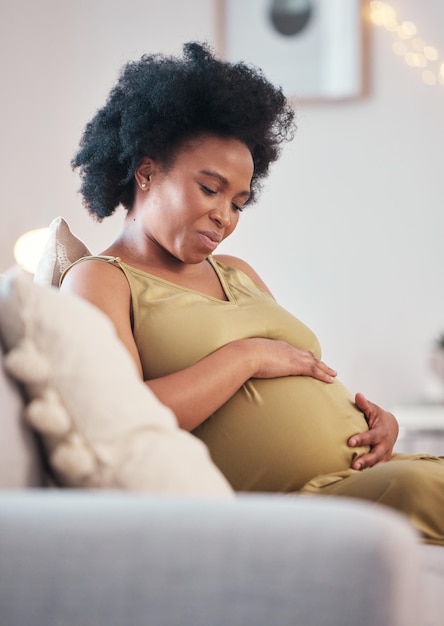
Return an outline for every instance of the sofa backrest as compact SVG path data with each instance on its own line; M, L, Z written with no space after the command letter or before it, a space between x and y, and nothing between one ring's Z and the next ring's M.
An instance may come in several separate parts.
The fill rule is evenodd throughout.
M6 373L3 366L4 353L0 344L0 489L18 489L44 486L45 482L44 477L45 475L37 441L34 435L23 421L23 409L24 405L20 389L16 385Z

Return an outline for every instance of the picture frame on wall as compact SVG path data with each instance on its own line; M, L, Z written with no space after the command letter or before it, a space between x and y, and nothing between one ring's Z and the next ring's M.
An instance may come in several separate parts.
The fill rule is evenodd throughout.
M218 12L220 28L219 37L220 52L225 59L232 62L243 61L261 68L266 76L275 84L281 86L286 96L299 100L323 100L356 98L363 94L363 61L362 0L219 0Z

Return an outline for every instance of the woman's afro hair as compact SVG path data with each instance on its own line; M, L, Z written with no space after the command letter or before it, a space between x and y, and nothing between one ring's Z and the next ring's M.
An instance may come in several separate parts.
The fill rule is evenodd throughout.
M148 156L158 161L166 169L172 165L176 151L185 141L207 134L238 139L247 145L252 154L254 165L252 184L252 199L259 188L261 179L267 175L270 163L278 158L282 141L291 139L294 133L294 114L280 88L276 88L265 78L260 70L242 63L233 64L216 59L206 44L191 42L183 46L183 58L163 56L159 54L145 55L139 60L125 65L103 108L99 109L86 127L77 153L72 162L73 169L79 168L81 179L81 192L86 208L99 221L112 214L120 204L131 210L134 198L134 173L143 158Z

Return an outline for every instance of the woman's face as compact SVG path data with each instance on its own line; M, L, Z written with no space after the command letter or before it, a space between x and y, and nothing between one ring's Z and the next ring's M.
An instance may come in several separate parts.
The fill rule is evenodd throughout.
M219 243L232 233L238 222L239 214L249 197L253 166L252 156L246 145L236 139L208 136L186 144L177 154L171 167L166 172L151 159L146 159L136 171L136 180L139 184L135 207L143 223L144 232L150 246L154 245L160 251L184 263L197 263L203 260L216 249ZM146 191L140 188L142 179L146 186Z

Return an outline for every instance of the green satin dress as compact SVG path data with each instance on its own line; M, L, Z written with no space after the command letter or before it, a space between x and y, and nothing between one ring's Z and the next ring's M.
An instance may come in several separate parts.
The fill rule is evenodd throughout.
M327 494L361 498L380 502L407 513L428 542L444 544L444 459L425 455L394 455L392 461L362 471L350 470L352 460L366 450L350 448L346 443L350 436L368 429L364 415L356 408L350 392L338 381L329 385L305 375L270 379L251 379L238 390L235 395L193 431L208 447L213 460L237 491ZM116 258L107 258L124 272L131 289L133 316L133 333L141 360L145 380L163 376L185 368L231 341L251 337L279 339L321 356L319 343L313 333L242 272L208 257L228 299L224 301L183 287L130 266Z

